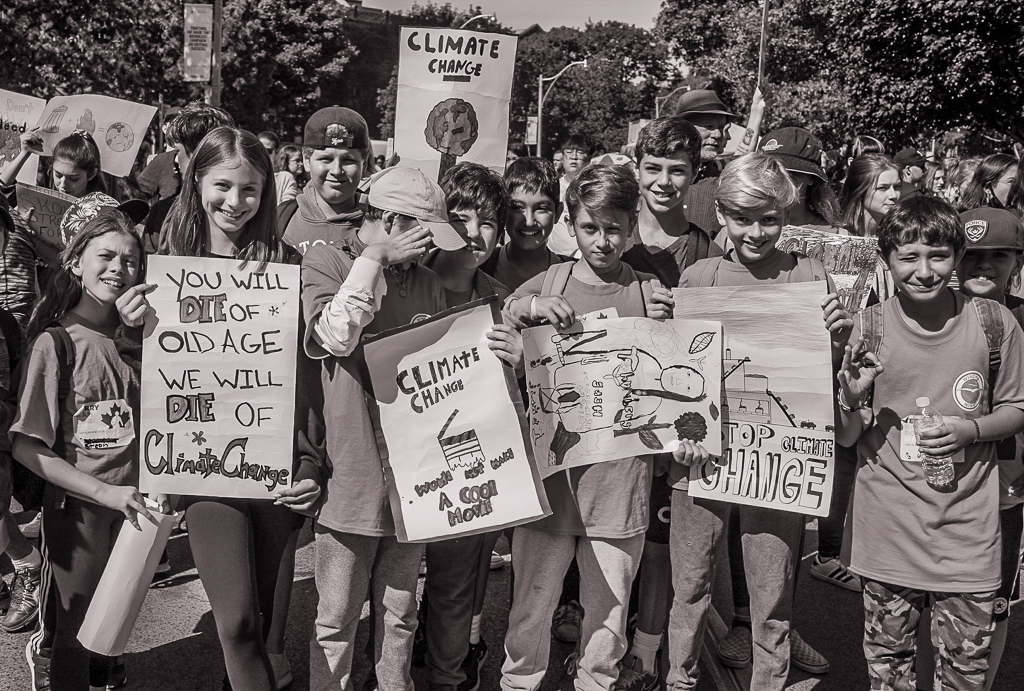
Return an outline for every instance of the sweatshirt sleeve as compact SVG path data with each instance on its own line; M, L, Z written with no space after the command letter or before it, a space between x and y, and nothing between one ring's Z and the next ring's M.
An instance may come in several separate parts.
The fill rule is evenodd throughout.
M321 359L332 355L342 357L349 355L357 346L363 329L371 322L386 292L382 265L370 259L359 257L348 267L341 258L341 251L331 247L316 247L306 254L302 267L302 302L306 323L305 352L312 358Z

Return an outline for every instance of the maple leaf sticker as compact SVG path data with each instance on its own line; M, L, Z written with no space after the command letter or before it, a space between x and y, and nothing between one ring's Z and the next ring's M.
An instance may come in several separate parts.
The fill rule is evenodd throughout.
M130 414L128 411L124 411L115 403L110 409L109 413L101 414L100 418L102 422L108 426L108 428L113 429L115 419L117 419L119 428L126 426Z

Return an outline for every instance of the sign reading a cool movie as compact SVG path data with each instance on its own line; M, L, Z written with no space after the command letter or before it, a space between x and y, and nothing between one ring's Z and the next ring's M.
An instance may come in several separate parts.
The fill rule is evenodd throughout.
M427 541L496 530L534 520L550 513L527 438L523 408L512 370L489 349L486 334L501 317L496 302L476 301L462 308L437 315L425 321L378 335L363 345L376 403L372 412L399 540L408 542Z
M395 126L395 150L404 165L415 167L437 180L457 162L470 161L503 173L507 148L509 107L518 38L509 35L440 28L416 28L402 27L401 36Z
M299 304L299 266L269 264L261 272L255 263L240 264L237 260L187 257L151 256L148 261L148 282L158 285L148 296L152 309L147 316L143 346L140 487L142 492L267 499L292 483L295 377Z

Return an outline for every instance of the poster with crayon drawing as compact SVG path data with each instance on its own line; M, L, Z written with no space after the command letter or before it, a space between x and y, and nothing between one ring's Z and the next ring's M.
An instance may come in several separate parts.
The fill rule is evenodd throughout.
M562 332L549 325L523 330L531 437L541 473L544 477L572 467L673 450L682 438L702 442L711 453L721 454L720 426L722 327L710 314L701 319L659 321L645 318L587 319Z
M46 100L0 88L0 173L13 162L20 152L21 146L21 135L32 129L46 105ZM25 162L18 174L17 181L24 184L35 185L37 181L38 157L30 156Z
M826 290L821 281L794 284L675 289L675 318L721 320L724 336L722 378L722 457L690 468L689 495L818 516L829 514L835 458L831 346L819 306Z

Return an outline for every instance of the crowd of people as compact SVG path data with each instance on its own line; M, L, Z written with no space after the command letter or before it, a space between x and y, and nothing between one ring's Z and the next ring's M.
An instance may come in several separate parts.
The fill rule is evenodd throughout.
M432 691L537 690L548 669L551 637L577 645L571 664L578 690L695 689L721 544L727 543L735 615L716 655L725 666L752 667L752 689L782 690L792 665L816 675L829 672L829 662L797 632L792 610L807 517L796 513L694 498L688 493L689 466L710 458L699 441L681 440L678 450L571 468L543 481L552 515L509 530L513 584L505 640L487 645L480 628L489 572L498 532L416 544L398 541L361 373L361 339L483 297L501 300L504 320L487 334L492 354L523 378L522 329L544 323L567 329L586 313L613 307L620 317L672 318L674 288L757 285L771 301L773 284L821 282L822 326L833 346L836 450L831 514L822 520L809 576L864 595L863 652L872 689L989 689L998 670L1020 566L1024 437L1024 300L1018 297L1024 260L1024 168L1012 154L943 161L907 146L890 158L880 138L858 135L831 160L808 128L788 127L752 139L746 152L723 157L732 115L712 90L683 94L673 114L647 123L622 165L597 163L585 132L568 136L552 162L511 144L503 176L476 163L457 163L436 182L416 168L375 159L365 119L337 105L310 114L300 144L239 129L229 112L200 102L185 106L165 128L170 147L129 180L109 177L91 135L77 131L56 144L44 168L45 185L77 199L62 219L59 256L34 238L12 183L26 160L43 152L37 133L25 132L19 157L0 173L0 396L0 549L15 566L0 627L10 633L33 630L26 652L34 691L118 688L126 678L126 661L90 653L76 638L118 533L162 513L178 511L215 620L225 665L224 689L271 691L289 686L294 675L283 645L299 530L312 517L318 606L308 662L311 689L352 689L357 626L366 600L371 601L368 690L412 691L411 666L424 664ZM154 253L301 266L293 483L267 500L143 495L138 491L142 329L149 309L146 257ZM843 304L821 260L776 247L788 226L876 239L879 259L865 304ZM113 402L134 421L118 439L97 441L88 411ZM943 423L915 434L914 415L927 405L939 410ZM503 655L500 680L480 678L487 655ZM426 578L422 600L416 595L423 562ZM947 477L932 471L953 457Z

